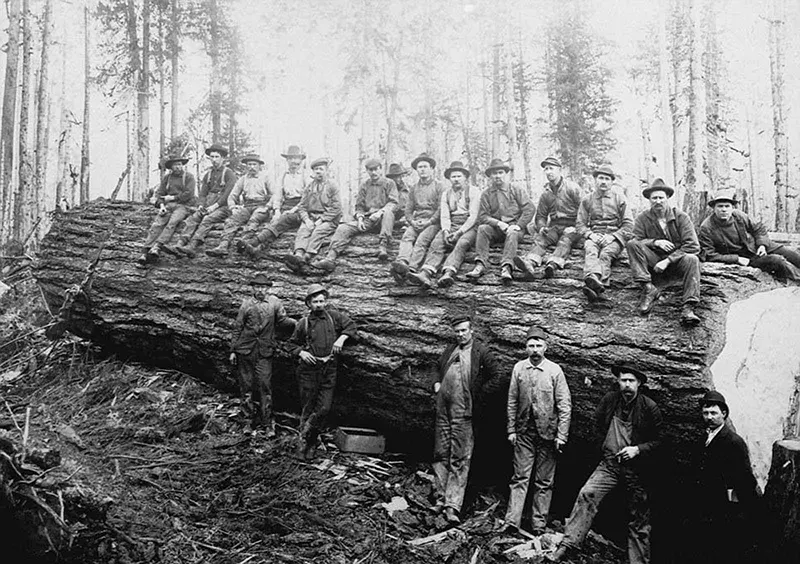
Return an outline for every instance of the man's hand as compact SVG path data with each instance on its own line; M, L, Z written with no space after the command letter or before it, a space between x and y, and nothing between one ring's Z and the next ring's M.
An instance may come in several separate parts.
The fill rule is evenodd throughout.
M542 226L538 231L539 234L545 236L546 236L549 230L549 227L545 226Z
M313 220L309 218L308 218L303 221L305 227L310 230L314 228L315 224Z
M360 217L357 218L357 224L358 230L362 232L366 231L366 226L364 222L364 218L360 216Z
M508 434L508 441L513 445L515 445L517 440L517 434L515 433L512 433Z
M563 451L566 442L557 438L554 440L555 446L555 450L556 448L557 453L561 454Z
M519 225L515 224L510 224L512 225L509 225L506 231L507 235L510 232L514 232L521 231L521 227Z
M564 229L563 234L567 234L568 235L573 234L576 232L576 228L571 226Z
M617 458L621 461L630 461L641 453L638 446L627 446L622 449L616 454Z
M314 365L318 362L316 357L307 351L304 350L299 353L300 360L307 364Z
M165 202L171 202L176 200L176 196L171 195L167 195L163 198Z
M383 214L383 210L379 210L369 215L369 219L371 223L375 223L380 220Z
M231 213L235 213L245 208L244 207L244 206L239 204L235 204L231 209Z
M434 385L433 390L434 388L434 393L438 393L441 387L441 383L439 382L435 382Z
M318 218L313 222L314 226L318 226L322 224L323 223L323 219L321 218L322 217Z
M232 353L234 352L230 353L229 360L230 363L235 366L237 363L237 357L236 353Z
M151 196L150 200L149 200L151 204L155 205L158 200L158 196L154 194L155 195Z
M667 259L663 259L655 264L653 268L653 270L657 273L663 273L670 264L670 261Z
M496 226L500 230L505 233L508 229L509 228L509 224L503 221L499 221Z
M601 239L600 244L604 246L611 244L614 240L614 236L610 234L604 234Z
M417 231L421 231L425 229L427 226L428 222L425 220L412 220L411 223L412 227Z
M203 207L205 213L212 213L216 211L220 207L218 203L215 203L207 208Z
M751 260L745 257L738 257L738 264L744 266L749 266Z
M675 249L675 245L670 241L663 239L655 240L654 243L655 246L665 252L671 252Z
M158 211L159 215L166 215L168 212L167 208L164 203L160 204L159 213Z
M333 344L332 349L332 353L337 355L341 353L342 349L347 338L347 335L341 335Z
M767 255L767 251L764 245L760 245L756 251L756 255L760 257L766 256Z

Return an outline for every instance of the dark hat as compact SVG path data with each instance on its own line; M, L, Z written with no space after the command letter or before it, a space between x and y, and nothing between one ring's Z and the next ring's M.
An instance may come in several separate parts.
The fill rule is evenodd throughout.
M423 152L411 162L411 168L416 170L418 163L424 161L429 163L432 168L436 168L436 161L425 153Z
M713 196L708 202L708 206L713 207L716 203L723 202L728 202L736 206L739 203L737 198L735 189L723 189L716 192Z
M374 158L369 158L371 159L367 159L364 163L365 168L368 169L374 168L383 166L382 165L382 164L379 160Z
M545 341L547 340L546 335L541 328L536 326L531 326L528 330L526 334L526 342L531 339L536 339L540 340Z
M561 162L555 157L553 156L549 156L543 160L540 164L541 168L545 168L548 165L552 165L561 168L562 166Z
M488 167L486 168L485 173L486 176L490 176L493 171L498 169L502 169L506 172L509 172L511 170L509 166L502 161L502 159L497 158L493 158L490 162Z
M385 175L390 178L402 176L409 173L410 171L404 167L401 163L391 163Z
M639 380L640 384L645 384L647 380L647 376L643 373L634 367L628 364L617 364L612 366L611 370L614 375L618 377L623 373L632 374Z
M444 172L444 178L449 179L451 173L456 171L461 172L467 177L471 176L470 175L470 171L465 167L461 161L453 161L450 165Z
M173 164L177 162L181 162L182 164L186 164L190 159L179 155L171 155L165 159L164 164L165 168L171 169Z
M265 164L258 154L250 153L241 158L240 161L241 163L245 164L249 162L256 162L262 165Z
M215 143L205 149L205 153L208 157L213 152L217 152L223 157L227 157L229 153L227 149L223 146Z
M324 165L325 166L329 165L331 161L332 160L326 157L321 157L311 162L310 167L312 169L316 166Z
M594 170L592 174L595 179L598 175L603 174L609 176L612 180L616 180L616 176L610 165L604 164Z
M300 157L301 159L305 159L306 155L298 145L289 145L285 153L281 153L281 156L285 158L296 157Z
M315 296L319 294L325 294L325 297L328 298L329 294L328 290L320 284L313 284L308 287L306 294L305 301L306 304Z
M712 390L707 392L705 396L700 400L700 406L704 407L712 405L718 405L720 408L726 415L729 414L729 408L724 397L721 393Z
M667 197L671 197L675 193L672 187L667 186L661 178L656 178L653 182L651 186L643 190L642 193L645 198L649 198L650 194L655 191L662 191L666 193Z
M457 313L450 316L449 321L449 325L454 326L464 322L472 322L472 317L467 313Z
M262 272L255 274L251 280L251 285L258 286L272 286L273 282L267 274Z

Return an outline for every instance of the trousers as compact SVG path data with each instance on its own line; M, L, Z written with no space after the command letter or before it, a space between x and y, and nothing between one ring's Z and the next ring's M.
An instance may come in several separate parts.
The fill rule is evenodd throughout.
M251 407L251 427L256 428L262 425L271 425L273 421L271 380L272 376L272 357L264 357L259 355L256 346L253 352L246 354L237 353L238 376L240 393L243 401ZM250 397L248 401L247 395L249 391Z
M268 220L272 210L265 204L247 204L230 211L231 215L225 222L223 229L222 241L230 241L241 227L244 226L241 236L246 237L255 233L259 226Z
M408 263L411 271L416 271L421 267L426 256L426 253L440 230L439 224L431 225L418 232L412 225L407 226L405 229L399 245L397 260L402 260Z
M474 442L471 414L464 413L459 404L450 403L441 389L436 398L436 410L433 465L437 495L443 498L444 505L460 511L467 485Z
M320 365L308 365L301 363L297 370L301 405L300 433L302 437L309 444L314 444L321 430L325 420L331 409L337 376L337 360L333 359Z
M366 229L363 233L379 233L379 241L387 245L392 242L392 233L395 217L393 213L383 213L381 217L376 221L372 221L365 216L364 221ZM340 253L346 247L348 242L357 234L362 233L359 229L357 220L353 220L348 222L339 224L333 236L330 246L330 250Z
M230 210L226 207L221 207L209 213L202 213L198 210L191 215L186 220L184 228L181 233L180 238L184 239L188 242L190 239L202 243L214 226L224 222L230 215Z
M610 243L604 245L596 243L586 238L584 245L584 277L594 274L598 277L603 284L607 284L609 280L611 272L611 266L614 260L621 254L623 247L617 239L613 239Z
M543 529L546 525L549 512L556 467L556 453L554 441L541 439L536 431L532 429L525 433L519 433L514 447L514 455L513 464L514 470L510 486L510 498L504 522L520 527L524 506L532 475L534 490L532 497L532 528L537 529Z
M504 243L501 262L501 266L508 266L513 268L513 260L517 255L519 243L523 237L523 231L513 231L506 233L502 232L499 228L486 224L481 224L477 230L477 236L475 245L477 254L476 261L481 263L487 267L488 261L489 250L492 243L500 242Z
M554 251L547 261L556 264L559 268L563 268L573 246L578 242L579 238L577 232L565 233L565 230L571 226L555 224L548 226L543 234L538 232L534 234L533 246L526 257L537 266L542 264L543 258L548 248L554 247Z
M167 213L162 214L158 213L154 219L149 229L144 245L144 247L148 248L155 243L165 245L170 241L177 227L190 213L189 208L182 204L169 203L167 206Z
M445 241L442 233L437 234L430 246L426 259L422 268L431 274L435 274L440 265L444 262L443 266L443 270L451 270L456 273L463 263L467 253L475 244L477 236L477 228L473 228L461 235L454 245L450 245Z
M299 227L296 235L294 247L294 251L304 251L310 255L314 255L318 254L322 246L329 237L335 232L337 225L335 222L323 221L311 228L302 223Z
M699 303L700 293L700 263L697 255L686 254L677 261L670 264L667 270L672 269L682 277L683 289L682 304ZM628 253L632 275L635 282L643 283L652 282L652 277L649 269L664 258L658 254L639 240L631 239L627 244Z

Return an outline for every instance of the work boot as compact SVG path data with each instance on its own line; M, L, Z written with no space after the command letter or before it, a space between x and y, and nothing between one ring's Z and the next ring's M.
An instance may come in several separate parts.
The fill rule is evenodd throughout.
M544 272L544 278L553 278L557 267L554 262L548 262L545 267Z
M148 255L146 251L145 253L141 254L136 260L137 264L140 266L144 266L147 264L148 260Z
M466 274L466 277L474 281L476 281L484 275L485 268L482 262L477 262L473 270Z
M563 542L554 553L550 555L546 556L546 560L550 562L563 562L569 555L571 551L571 547L563 544Z
M236 242L236 249L238 253L242 254L246 254L251 260L255 260L258 258L259 250L258 246L252 245L251 240L243 239L238 239Z
M660 289L651 283L649 282L642 285L642 297L638 308L641 315L647 315L651 311L654 304L657 300L660 294Z
M461 523L458 513L456 509L448 506L444 510L444 516L447 522L452 525L457 525Z
M146 263L155 263L159 261L160 257L160 252L161 246L159 243L155 243L147 252L146 257Z
M503 265L501 268L500 278L502 283L506 285L510 284L513 280L513 277L510 265Z
M431 289L434 285L433 281L431 278L429 273L424 269L422 269L418 272L413 272L409 273L408 278L417 283L422 287L426 289Z
M226 257L228 253L229 241L225 240L221 240L217 247L207 250L206 253L209 256L222 258Z
M325 258L314 262L311 266L315 268L323 271L327 273L333 272L335 268L335 261L337 257L337 253L334 251L328 251L328 252Z
M455 271L449 268L444 270L443 275L439 278L438 283L439 288L447 288L453 285L455 281L454 274L455 276Z
M295 273L299 273L303 271L303 267L306 263L305 256L301 251L293 254L286 255L284 259L287 266L291 271Z
M388 260L389 255L388 253L387 246L385 242L380 242L379 247L379 249L377 257L379 261L384 261Z
M193 239L184 247L176 249L185 256L189 258L195 258L197 254L197 250L200 243L197 239Z
M535 278L535 267L533 263L529 259L516 256L514 259L514 265L525 274L528 278Z
M188 239L184 237L180 237L176 244L171 246L165 246L163 250L174 256L179 257L184 255L182 251L188 242Z
M695 326L699 324L701 320L695 313L692 305L687 303L682 306L681 315L681 323L688 326Z
M598 299L598 294L591 288L587 285L582 288L582 291L587 298L590 303L595 303Z
M605 291L605 287L600 281L595 274L590 274L585 277L584 282L586 286L593 290L595 294L599 295Z
M395 281L399 285L403 285L407 276L409 273L409 267L407 262L401 259L392 262L390 269L390 272Z

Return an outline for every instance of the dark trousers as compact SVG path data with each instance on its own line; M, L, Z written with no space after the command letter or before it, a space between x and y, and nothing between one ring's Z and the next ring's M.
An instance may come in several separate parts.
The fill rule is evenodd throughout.
M270 426L273 422L271 376L272 378L272 357L264 357L259 355L257 349L248 354L237 353L238 381L241 396L245 404L250 406L252 419L251 426L256 428L262 425ZM250 397L248 401L247 395L249 391Z
M229 243L239 229L244 225L244 228L241 233L241 238L247 238L251 236L258 230L259 226L268 220L273 210L264 203L255 204L253 203L248 203L231 211L230 217L225 221L223 229L222 241Z
M182 204L169 203L167 206L167 212L163 214L159 212L154 219L149 229L144 245L145 248L149 248L155 243L166 245L171 239L177 227L190 213L189 208Z
M443 270L450 270L457 273L465 258L470 249L475 245L477 234L477 229L473 227L459 238L454 245L447 244L441 231L437 234L430 247L424 264L422 268L430 274L435 274L435 273L444 260Z
M754 256L750 257L750 265L769 273L778 278L793 280L797 280L800 276L797 270L800 266L800 253L792 249L785 246L781 246L762 257Z
M186 220L184 228L181 233L180 239L187 243L190 239L199 243L203 242L212 228L216 225L223 223L230 215L230 211L226 206L218 208L210 213L203 213L197 210L190 216Z
M302 222L299 213L287 211L276 217L265 227L255 235L255 239L261 244L277 239L282 234L290 230L298 228Z
M502 242L504 243L501 266L508 266L513 268L513 260L517 255L519 243L522 239L524 234L522 230L505 233L498 228L487 224L483 224L478 227L476 242L476 251L477 255L476 260L486 266L488 265L488 260L489 250L492 243Z
M366 229L363 233L379 233L379 241L387 245L391 243L392 239L392 232L394 224L394 213L383 213L380 219L374 222L365 217L364 222ZM330 250L340 253L345 249L349 241L355 236L363 232L359 231L357 219L348 222L339 224L332 238L330 246Z
M538 232L534 234L533 246L527 256L536 266L540 266L548 248L554 247L554 251L547 261L556 264L559 268L563 268L572 248L579 239L577 232L565 233L565 230L571 226L565 225L550 225L546 230L544 234Z
M331 410L337 375L337 362L335 359L322 364L313 366L301 363L297 371L301 404L300 434L302 438L309 444L314 444L323 426L325 419Z
M304 251L310 255L317 255L325 242L335 231L337 227L337 223L328 221L324 221L311 227L301 224L298 229L296 236L294 247L295 252L300 251Z
M683 295L682 300L683 304L699 302L700 294L700 265L698 255L686 254L677 261L670 264L667 269L675 272L682 278L683 286ZM664 258L639 240L630 240L627 244L627 248L632 275L635 282L647 283L653 280L649 269Z

